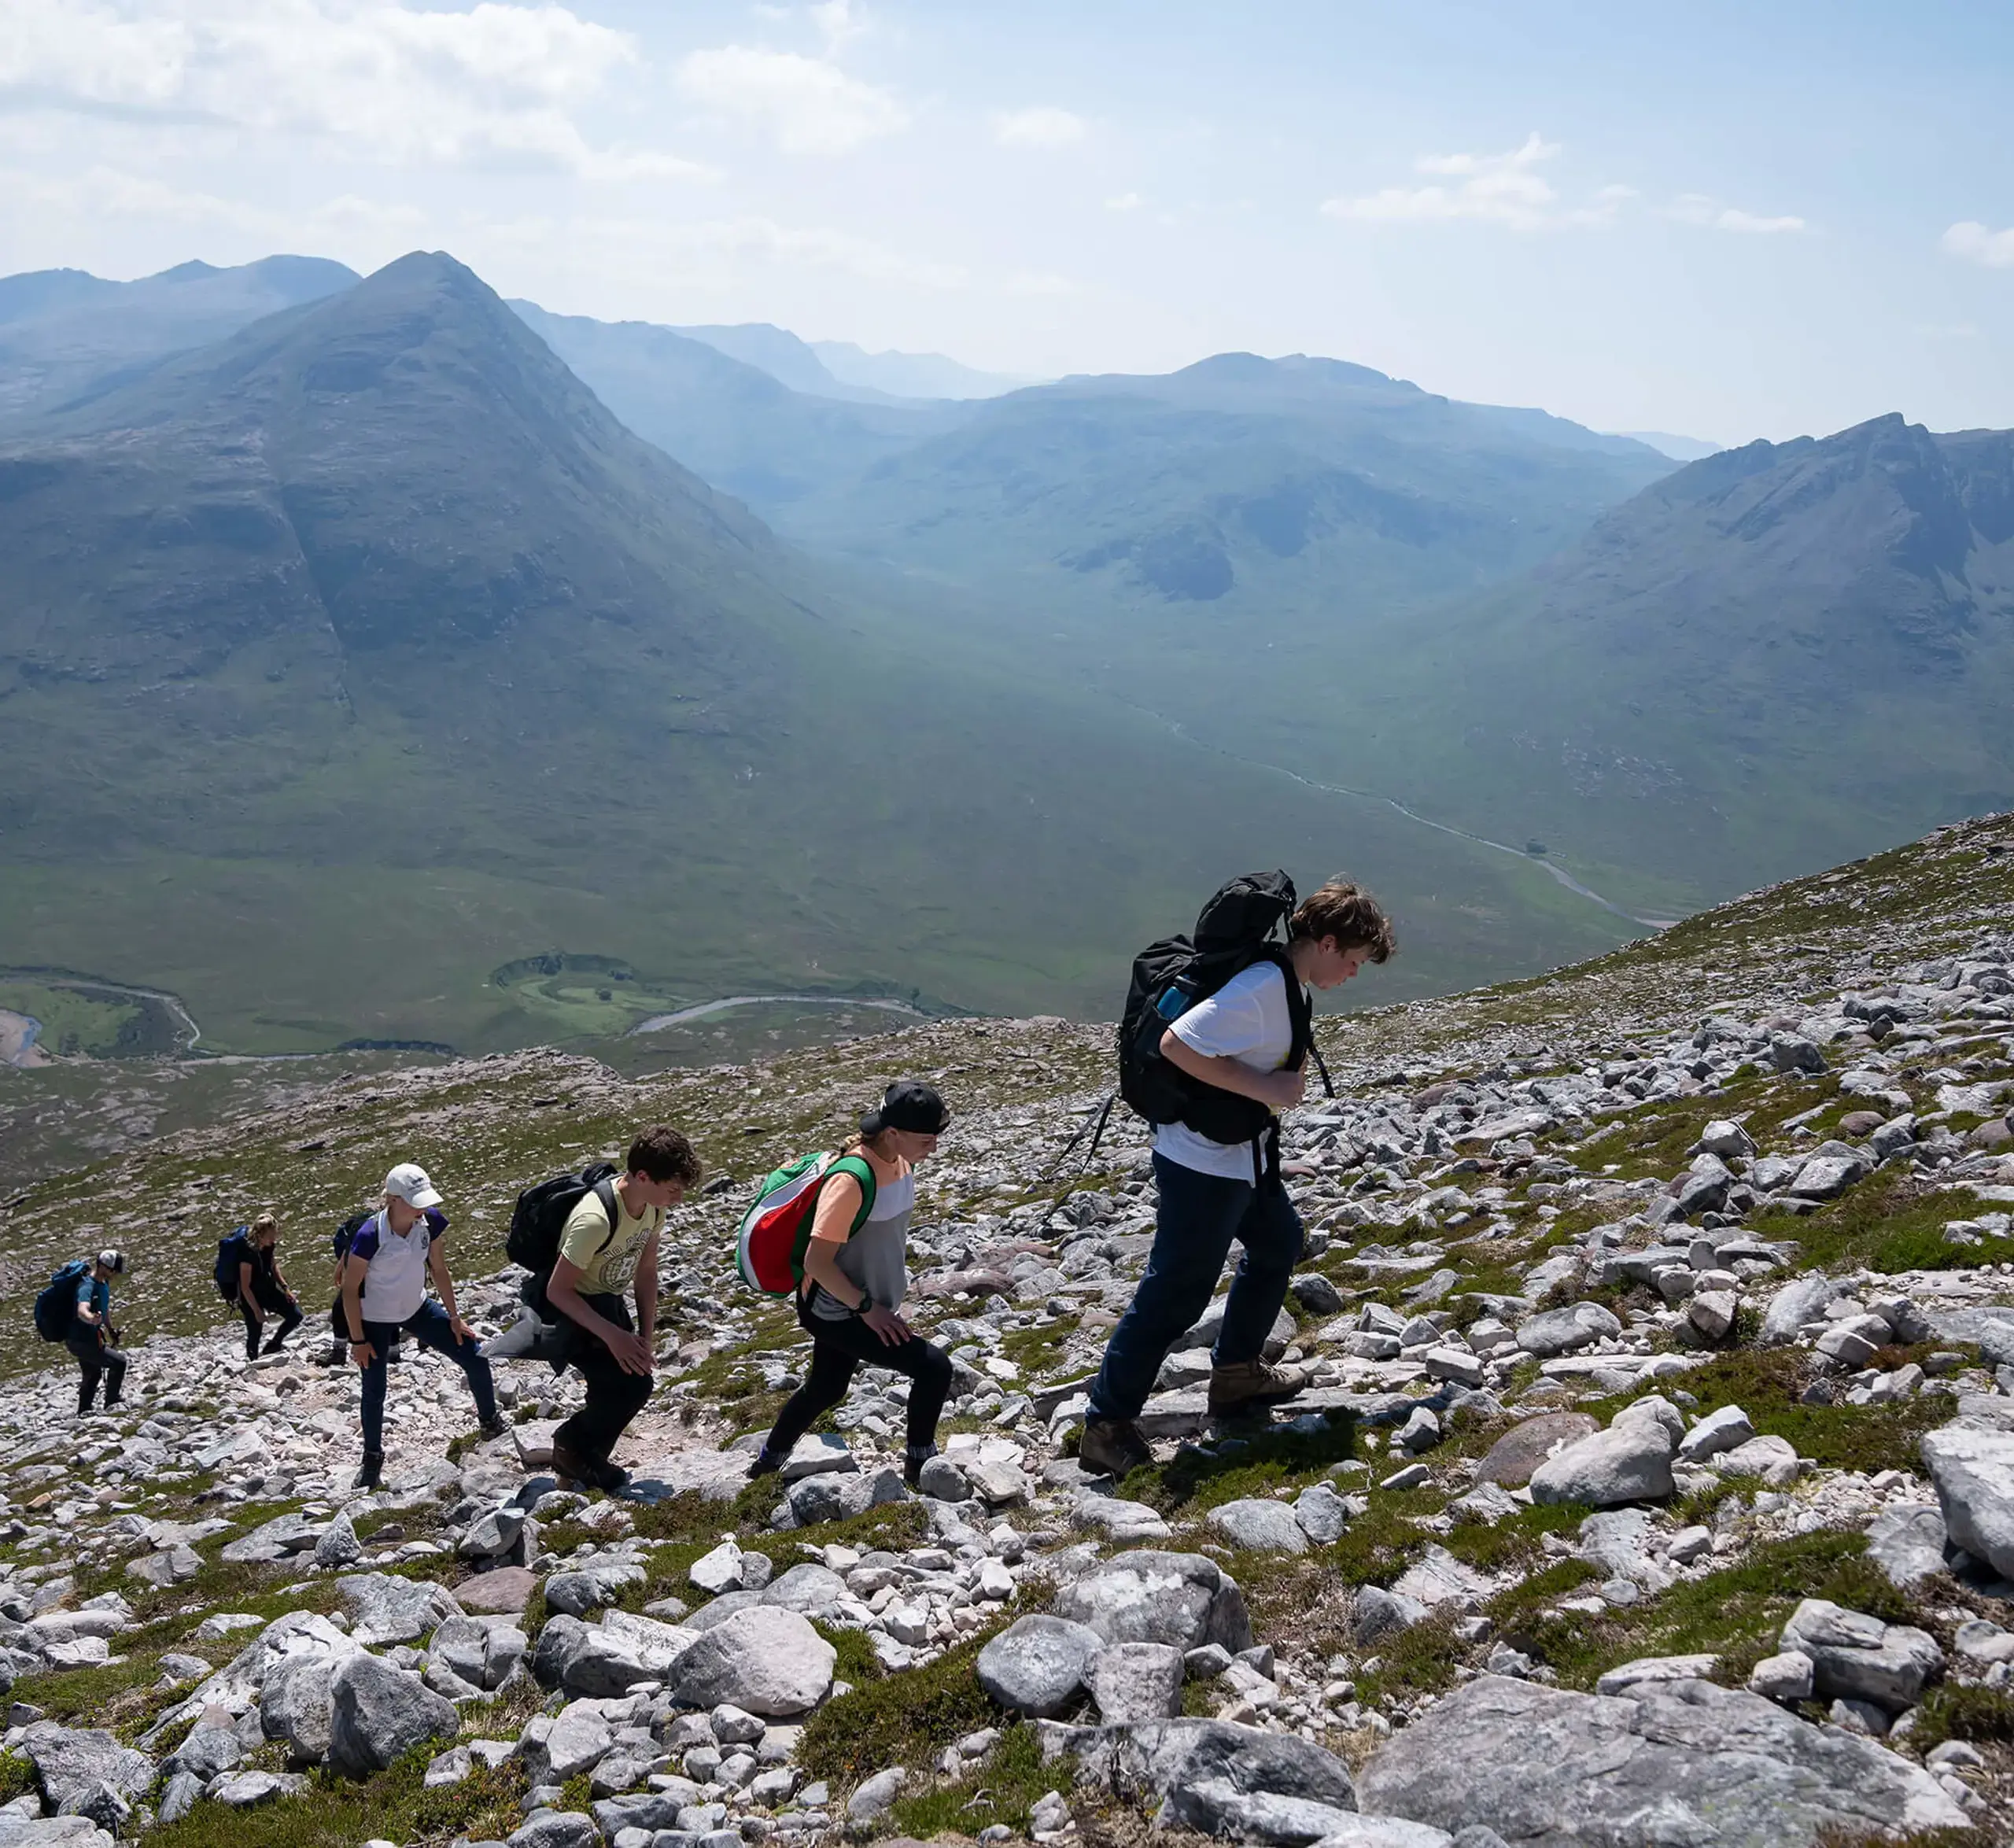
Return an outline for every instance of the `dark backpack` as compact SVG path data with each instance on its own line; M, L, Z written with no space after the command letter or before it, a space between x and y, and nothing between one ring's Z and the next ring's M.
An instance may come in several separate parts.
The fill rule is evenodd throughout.
M520 1192L515 1204L505 1244L508 1258L531 1273L533 1283L526 1300L543 1297L544 1286L556 1262L566 1222L575 1206L589 1193L597 1193L609 1218L610 1241L617 1230L620 1211L614 1190L615 1166L599 1162L588 1166L577 1175L565 1172Z
M375 1209L352 1215L342 1221L332 1236L332 1255L334 1261L339 1267L346 1260L357 1234L375 1215Z
M35 1299L33 1313L37 1333L46 1342L62 1342L74 1324L78 1286L90 1274L93 1267L87 1260L71 1260L58 1268Z
M1312 1005L1293 971L1285 939L1285 928L1297 903L1293 883L1284 871L1245 875L1224 885L1203 907L1193 938L1179 935L1157 941L1136 957L1118 1037L1120 1097L1151 1126L1179 1123L1215 1142L1230 1143L1271 1139L1278 1119L1263 1104L1199 1082L1167 1060L1160 1050L1161 1038L1175 1021L1255 963L1270 961L1282 969L1293 1027L1286 1069L1296 1068L1311 1055L1330 1096L1334 1093L1312 1039Z
M249 1226L241 1226L218 1244L213 1279L223 1298L230 1304L238 1301L239 1293L239 1266L256 1263Z

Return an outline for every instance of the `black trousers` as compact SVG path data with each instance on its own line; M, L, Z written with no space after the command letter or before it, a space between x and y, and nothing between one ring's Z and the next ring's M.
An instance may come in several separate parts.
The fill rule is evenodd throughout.
M296 1299L276 1283L254 1274L253 1295L259 1308L280 1318L280 1325L271 1337L268 1350L276 1348L304 1319ZM241 1293L238 1304L245 1324L247 1359L257 1357L262 1319Z
M911 1451L923 1451L934 1444L937 1426L954 1379L953 1363L944 1352L918 1335L898 1345L887 1345L856 1317L836 1321L814 1315L800 1296L798 1319L813 1338L812 1358L805 1383L784 1406L764 1447L773 1458L785 1458L819 1417L843 1400L861 1364L887 1367L909 1378L913 1383L907 1407L907 1444Z
M553 1441L584 1458L605 1462L626 1427L647 1402L655 1384L653 1374L626 1373L599 1340L569 1319L559 1318L567 1322L573 1340L566 1359L582 1374L588 1390L584 1407L556 1428ZM610 1293L583 1295L581 1299L589 1308L628 1331L635 1330L628 1304L622 1297Z
M80 1416L93 1410L101 1374L106 1381L105 1403L108 1410L119 1404L127 1359L120 1349L101 1340L99 1328L74 1323L65 1338L65 1345L80 1365L78 1411Z

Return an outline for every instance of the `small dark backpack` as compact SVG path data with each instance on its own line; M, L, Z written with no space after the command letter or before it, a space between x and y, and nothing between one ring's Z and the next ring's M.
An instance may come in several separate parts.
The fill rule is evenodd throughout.
M516 1198L506 1240L507 1256L533 1274L533 1287L540 1295L557 1260L566 1221L575 1207L590 1192L598 1195L608 1216L611 1241L618 1227L620 1211L614 1186L618 1171L612 1164L598 1162L577 1174L563 1173L523 1190Z
M375 1209L351 1215L342 1221L332 1235L332 1257L339 1267L346 1260L357 1234L375 1215Z
M37 1333L46 1342L62 1342L74 1324L78 1288L93 1268L88 1260L69 1260L53 1272L49 1282L36 1297L33 1313Z
M219 1242L213 1279L225 1302L235 1304L239 1296L239 1266L256 1263L249 1227L242 1225Z

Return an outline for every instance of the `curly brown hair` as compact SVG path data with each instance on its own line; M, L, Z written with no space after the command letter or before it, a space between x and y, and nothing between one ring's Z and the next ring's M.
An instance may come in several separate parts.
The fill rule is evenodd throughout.
M1289 939L1313 940L1333 936L1339 951L1363 949L1369 960L1382 965L1396 950L1396 938L1392 923L1367 890L1338 874L1301 902L1293 914L1289 926Z
M701 1164L686 1136L667 1125L656 1125L639 1132L630 1147L625 1160L628 1171L644 1173L653 1182L677 1182L688 1188L697 1183L702 1173Z

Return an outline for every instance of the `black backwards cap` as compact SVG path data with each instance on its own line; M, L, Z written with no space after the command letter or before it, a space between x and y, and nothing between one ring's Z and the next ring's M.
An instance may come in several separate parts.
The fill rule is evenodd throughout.
M860 1134L871 1138L889 1129L924 1134L939 1134L950 1122L950 1112L937 1091L928 1083L915 1079L898 1079L887 1086L880 1105L861 1119Z

